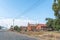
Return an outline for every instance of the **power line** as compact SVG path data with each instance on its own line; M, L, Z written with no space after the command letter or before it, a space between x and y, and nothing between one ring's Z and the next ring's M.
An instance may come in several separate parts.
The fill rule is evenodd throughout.
M22 14L25 14L33 9L37 7L41 4L40 1L42 0L38 0L38 1L34 3L31 7L24 11ZM45 1L47 0L44 0L42 3Z

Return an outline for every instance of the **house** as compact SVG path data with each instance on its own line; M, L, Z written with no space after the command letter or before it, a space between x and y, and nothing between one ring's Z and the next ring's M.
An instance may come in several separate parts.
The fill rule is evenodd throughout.
M28 22L27 31L35 31L46 30L47 28L46 24L29 24Z
M38 24L29 24L28 22L27 31L35 31L36 29L36 25Z
M47 30L47 28L46 24L37 24L36 29L38 31L43 30Z

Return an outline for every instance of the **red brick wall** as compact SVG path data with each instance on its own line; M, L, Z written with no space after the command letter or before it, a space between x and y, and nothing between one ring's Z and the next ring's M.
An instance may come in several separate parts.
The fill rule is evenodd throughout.
M44 24L37 24L35 28L37 30L39 30L46 27L46 25ZM28 25L27 29L28 31L32 31L33 28L34 30L34 25L33 27L30 25Z
M36 26L36 30L39 30L46 27L46 25L44 24L39 24Z
M41 25L37 25L36 27L36 31L37 30L41 29Z
M28 31L31 31L32 28L29 26L27 28Z

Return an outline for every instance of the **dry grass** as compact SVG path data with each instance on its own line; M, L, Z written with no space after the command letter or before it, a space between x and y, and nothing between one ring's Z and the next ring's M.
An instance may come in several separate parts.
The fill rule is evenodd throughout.
M60 40L60 33L55 32L51 31L53 32L45 31L47 32L42 31L38 32L33 32L29 31L31 32L21 32L24 34L28 34L26 35L37 37L41 39L48 40Z
M60 40L60 33L52 32L44 32L46 33L39 37L45 40Z
M32 36L37 35L41 35L45 33L43 32L27 32L28 35L34 35Z

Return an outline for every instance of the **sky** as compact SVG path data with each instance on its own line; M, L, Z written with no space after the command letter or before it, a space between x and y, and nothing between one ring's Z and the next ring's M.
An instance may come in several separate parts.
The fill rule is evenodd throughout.
M9 28L9 26L13 25L13 19L15 19L14 25L15 24L16 25L20 25L18 26L25 25L23 26L27 25L28 21L30 23L41 23L45 24L46 22L46 20L44 19L49 18L55 18L54 15L54 11L53 13L52 6L53 0L0 0L0 25L2 25Z

